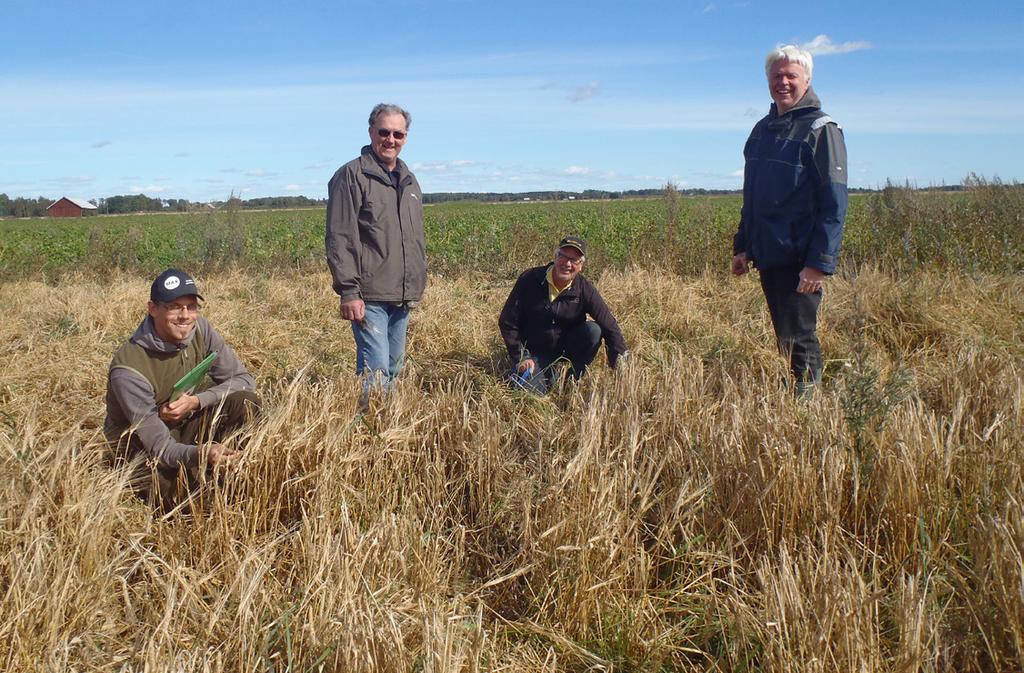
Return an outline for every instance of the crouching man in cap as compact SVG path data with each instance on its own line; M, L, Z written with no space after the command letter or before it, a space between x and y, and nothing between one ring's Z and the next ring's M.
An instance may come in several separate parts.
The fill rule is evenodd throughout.
M207 468L230 465L239 458L239 448L219 443L260 411L261 403L254 391L254 380L221 335L200 314L202 297L192 277L177 269L167 269L156 278L151 287L148 314L130 338L117 350L109 367L104 434L115 451L115 464L132 464L132 484L137 493L153 505L168 511L198 486L200 474ZM174 385L214 351L216 355L207 372L214 385L198 392L188 390L173 400Z
M573 378L578 380L595 357L603 338L605 342L609 366L614 368L620 358L627 354L627 347L617 322L598 291L581 273L585 261L586 245L582 237L568 236L560 241L552 263L528 269L519 276L500 314L499 328L514 366L514 376L526 389L544 395L553 382L554 375L553 366L559 359L568 361Z

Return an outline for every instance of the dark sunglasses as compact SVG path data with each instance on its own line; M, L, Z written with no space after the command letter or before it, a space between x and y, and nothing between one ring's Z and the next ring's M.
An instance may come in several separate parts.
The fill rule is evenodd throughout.
M407 133L402 131L395 131L387 129L381 128L377 128L377 135L381 138L387 138L392 135L396 140L401 140L406 137Z

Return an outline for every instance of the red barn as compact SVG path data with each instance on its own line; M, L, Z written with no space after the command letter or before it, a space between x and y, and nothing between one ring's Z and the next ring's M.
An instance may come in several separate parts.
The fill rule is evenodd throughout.
M47 207L47 215L53 217L81 217L84 210L95 211L97 207L85 200L63 197Z

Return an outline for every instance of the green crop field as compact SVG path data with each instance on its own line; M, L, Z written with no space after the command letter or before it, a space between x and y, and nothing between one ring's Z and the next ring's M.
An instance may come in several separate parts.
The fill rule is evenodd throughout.
M508 275L547 256L553 243L568 232L583 235L592 243L590 270L652 264L681 273L695 273L728 258L740 208L739 197L691 198L668 192L664 198L607 201L497 204L451 203L427 206L425 222L431 272L450 275L470 271ZM237 211L173 215L103 216L71 220L0 220L0 278L47 276L68 272L103 273L116 269L150 274L175 263L202 271L236 267L266 270L323 268L323 210ZM960 194L924 193L895 188L852 198L842 256L848 266L869 262L896 269L939 268L988 271L1018 271L1024 268L1024 188L984 185Z

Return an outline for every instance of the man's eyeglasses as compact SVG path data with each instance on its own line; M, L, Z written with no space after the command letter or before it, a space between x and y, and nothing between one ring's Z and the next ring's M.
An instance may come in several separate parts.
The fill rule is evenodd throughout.
M384 139L393 136L397 140L402 140L406 137L407 133L402 131L393 130L381 128L377 128L377 134L380 138Z
M162 305L167 312L173 314L178 314L184 312L191 314L197 314L200 312L202 307L198 304L193 303L191 304L178 304L164 303Z
M581 256L577 258L571 257L565 254L559 250L556 253L556 257L567 261L572 265L576 267L582 266L585 258Z

